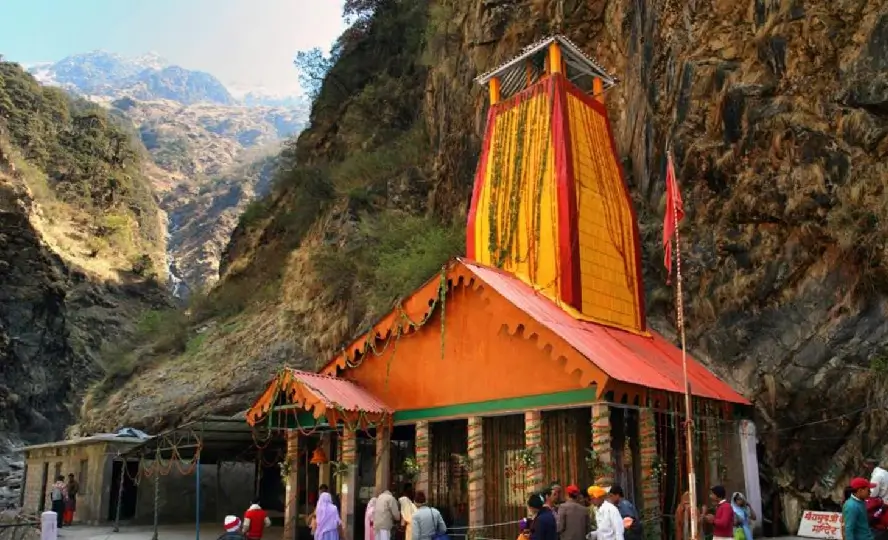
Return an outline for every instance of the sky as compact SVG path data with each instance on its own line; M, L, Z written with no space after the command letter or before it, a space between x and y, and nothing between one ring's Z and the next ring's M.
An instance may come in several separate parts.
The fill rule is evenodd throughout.
M341 17L343 0L0 0L4 19L15 23L5 24L0 35L0 52L6 59L27 65L42 62L55 62L69 55L100 49L126 56L137 56L153 51L176 66L211 73L228 86L265 89L279 93L299 90L298 77L292 61L298 51L320 46L325 52L346 27Z

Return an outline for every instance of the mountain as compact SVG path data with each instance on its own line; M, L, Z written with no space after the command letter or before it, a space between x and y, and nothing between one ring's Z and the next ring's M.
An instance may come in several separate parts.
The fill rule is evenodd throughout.
M217 281L220 256L239 215L257 191L258 173L254 174L252 166L265 171L265 156L284 140L301 130L307 116L307 106L302 98L277 95L261 89L241 89L238 100L213 76L171 65L154 53L131 59L101 51L70 56L56 63L31 66L30 71L43 83L61 87L120 113L131 121L155 165L148 173L163 209L169 217L170 280L181 294L210 287ZM230 184L235 176L241 180L237 198L230 195ZM217 202L205 203L195 201L198 195ZM193 231L201 231L195 236L188 236Z
M284 94L253 86L228 87L210 74L173 65L155 53L150 53L134 58L129 58L103 51L94 51L87 53L71 55L55 63L42 63L29 66L29 71L42 83L59 87L84 96L97 96L114 98L129 97L144 101L161 100L170 100L185 104L210 103L225 105L243 105L249 107L267 107L297 110L307 110L308 104L295 88L292 93Z
M83 388L122 367L109 362L114 345L134 339L144 313L172 306L165 285L165 218L158 207L147 174L151 159L126 120L86 100L72 98L57 88L43 87L16 64L0 61L0 367L0 507L17 503L16 490L20 485L21 465L12 449L22 443L48 442L64 436L79 409Z
M142 100L169 99L185 104L204 102L231 105L237 103L223 84L211 75L203 72L188 70L178 66L167 65L163 59L153 54L131 59L103 51L68 56L57 63L32 66L31 73L42 83L63 87L67 90L86 96L122 97L127 96Z
M80 418L85 429L105 430L112 410L116 420L159 430L165 418L188 419L207 413L240 412L280 366L312 369L405 292L458 252L489 97L473 80L548 34L563 33L621 79L604 97L640 224L649 321L664 335L674 335L674 288L666 286L661 244L666 146L671 143L687 211L681 230L688 341L694 354L754 402L760 443L764 521L776 536L782 534L780 522L798 524L798 509L840 499L845 480L862 470L863 457L885 455L888 432L885 396L888 368L888 194L883 181L888 171L888 10L884 3L853 0L680 2L491 0L486 2L347 0L346 8L370 8L336 44L337 56L312 105L310 125L284 153L269 194L244 214L223 257L221 282L211 294L212 307L188 316L178 331L184 339L201 334L200 347L166 353L111 390L92 391Z

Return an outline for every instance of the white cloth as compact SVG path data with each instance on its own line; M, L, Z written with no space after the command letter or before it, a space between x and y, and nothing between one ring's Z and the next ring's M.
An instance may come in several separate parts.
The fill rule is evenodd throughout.
M588 536L592 540L624 540L624 535L625 529L622 518L617 507L610 502L605 500L601 505L596 512L596 530Z
M880 498L884 501L888 502L888 471L877 465L873 470L870 482L877 485L871 489L871 497Z
M391 540L391 531L384 529L374 529L375 540Z

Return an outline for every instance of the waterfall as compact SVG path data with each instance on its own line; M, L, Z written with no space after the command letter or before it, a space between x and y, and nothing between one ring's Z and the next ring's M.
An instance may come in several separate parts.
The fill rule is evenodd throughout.
M178 299L184 299L188 296L189 289L187 285L184 281L178 274L178 270L170 247L172 234L178 226L178 224L171 215L167 215L167 232L166 232L167 246L166 261L168 286L173 296Z

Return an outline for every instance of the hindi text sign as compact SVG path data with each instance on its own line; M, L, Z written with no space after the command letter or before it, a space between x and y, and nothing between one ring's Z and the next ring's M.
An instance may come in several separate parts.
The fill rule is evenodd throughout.
M828 540L837 540L842 538L842 518L841 513L835 512L809 511L804 511L800 524L798 532L798 536L809 538L814 538Z

